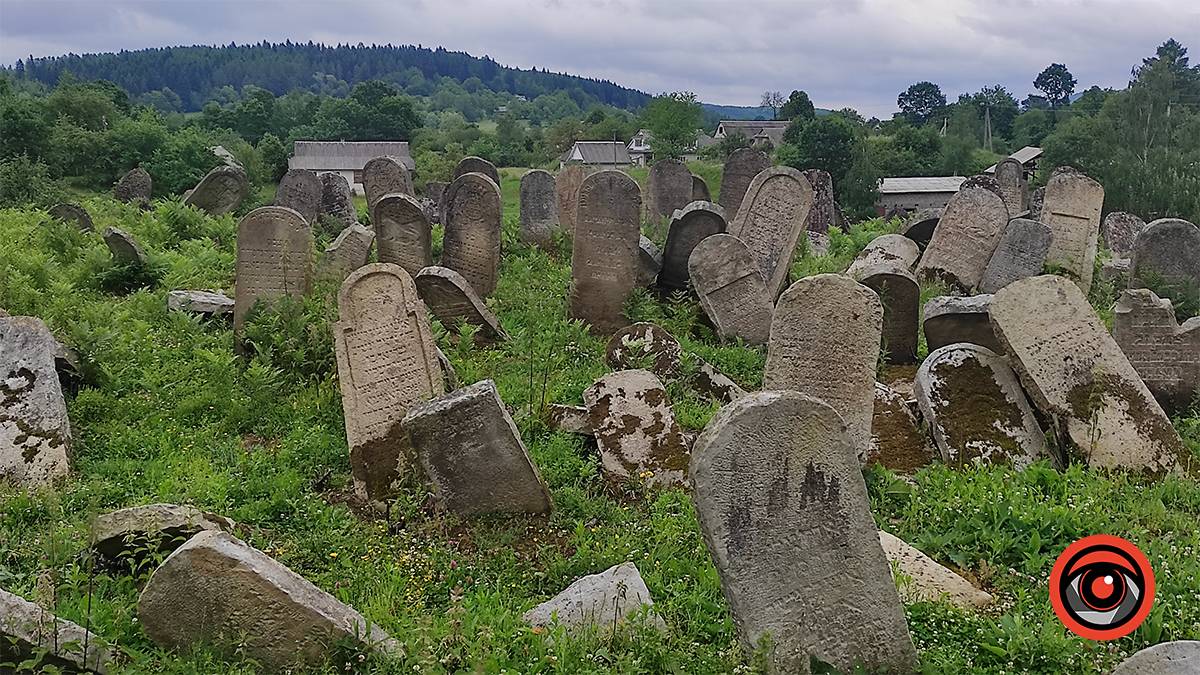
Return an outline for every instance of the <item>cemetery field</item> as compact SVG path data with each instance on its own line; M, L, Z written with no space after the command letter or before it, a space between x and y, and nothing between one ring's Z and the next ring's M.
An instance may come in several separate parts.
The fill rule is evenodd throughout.
M764 658L741 648L688 492L612 484L601 477L594 441L548 426L547 404L581 405L583 391L606 372L606 341L567 316L571 248L563 241L552 255L518 241L519 170L502 171L503 253L497 290L487 301L510 338L488 349L474 347L469 330L453 335L434 323L435 338L464 385L492 378L554 500L552 516L461 519L435 513L427 488L409 483L384 518L376 515L354 495L330 326L337 319L336 283L325 282L307 299L251 316L245 332L255 357L235 357L230 323L166 310L168 290L232 288L238 218L257 204L245 204L234 214L211 218L176 202L158 201L149 211L96 194L81 200L100 230L111 225L133 234L149 256L148 272L115 267L101 237L33 210L0 210L0 307L13 315L37 315L80 356L81 383L67 392L75 471L57 487L28 490L0 484L0 588L30 599L118 645L126 660L119 673L256 673L256 664L203 652L179 653L156 648L137 623L137 597L163 556L106 570L87 556L91 519L116 508L159 502L189 504L236 520L236 535L358 610L403 645L397 658L364 654L347 644L319 672L696 673L761 672ZM874 466L865 473L875 523L994 595L996 603L970 612L939 601L905 604L907 622L926 673L1108 672L1125 657L1159 641L1200 639L1200 479L1177 476L1156 479L1077 466L1060 471L1043 462L1021 471L1008 467L953 469L937 462L906 477ZM1157 576L1157 601L1147 621L1129 636L1109 643L1089 642L1065 630L1048 601L1047 579L1056 556L1071 542L1097 532L1125 537L1146 553ZM520 617L579 578L627 561L636 563L668 631L640 625L578 637L532 629ZM656 322L680 340L687 371L704 359L749 391L761 388L766 349L719 343L695 299L657 297L640 289L626 306L628 320ZM791 269L793 278L843 270L873 237L893 232L897 224L874 219L831 234L829 253L817 257L805 243ZM678 422L689 432L701 431L720 405L676 381L666 388ZM1172 420L1190 452L1200 460L1200 412L1195 407ZM1111 317L1112 295L1099 284L1091 299L1102 317ZM945 290L922 285L922 301ZM439 253L442 228L436 227L432 247ZM704 175L715 195L719 175Z

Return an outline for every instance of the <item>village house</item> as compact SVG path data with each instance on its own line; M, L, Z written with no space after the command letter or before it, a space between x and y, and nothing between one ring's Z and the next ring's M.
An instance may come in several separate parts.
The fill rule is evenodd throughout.
M560 157L560 168L567 164L577 164L605 168L626 167L632 165L633 161L625 143L618 141L576 141L571 148Z
M348 181L356 194L364 194L362 183L362 170L366 163L375 157L388 156L395 158L411 172L415 169L415 163L411 156L408 142L400 141L295 141L293 155L289 159L289 169L308 169L318 173L338 173Z
M876 210L880 215L900 211L908 212L923 209L943 209L967 178L959 176L949 177L903 177L883 178L879 188L879 197L876 203Z
M652 133L647 129L640 129L630 141L627 147L632 163L638 166L648 166L654 159L651 145L652 141ZM700 157L700 152L718 142L714 138L699 130L695 142L681 158L685 161L697 161Z
M737 120L722 120L719 124L713 137L718 141L739 133L745 136L751 143L753 147L760 147L769 144L773 148L779 147L783 141L783 135L790 123L789 121Z

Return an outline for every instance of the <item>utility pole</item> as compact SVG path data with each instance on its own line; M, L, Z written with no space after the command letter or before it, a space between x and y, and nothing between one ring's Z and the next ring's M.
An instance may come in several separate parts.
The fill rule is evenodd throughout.
M993 150L992 132L990 114L990 106L985 106L985 119L984 142L984 147L990 152L994 151Z

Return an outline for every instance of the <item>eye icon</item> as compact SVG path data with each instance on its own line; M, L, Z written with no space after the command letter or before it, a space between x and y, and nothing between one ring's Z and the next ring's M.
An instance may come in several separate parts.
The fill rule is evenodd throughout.
M1051 573L1049 588L1051 601L1056 614L1068 629L1082 637L1093 640L1111 640L1127 635L1145 620L1153 604L1155 588L1153 572L1145 555L1133 544L1118 537L1107 535L1093 535L1072 543L1058 558Z

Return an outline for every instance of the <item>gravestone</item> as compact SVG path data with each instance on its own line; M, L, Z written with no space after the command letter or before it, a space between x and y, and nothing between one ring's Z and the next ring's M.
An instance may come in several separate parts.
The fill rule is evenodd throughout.
M168 293L167 302L168 309L174 311L181 311L211 316L223 316L233 313L235 301L221 292L197 290L173 290Z
M376 263L362 267L347 278L339 292L339 320L333 328L340 388L355 489L360 496L377 502L387 497L395 480L407 471L408 439L401 422L411 407L443 394L443 382L428 317L413 280L401 267L387 263Z
M867 244L851 264L846 273L849 277L858 277L863 269L885 266L910 271L920 258L920 250L918 245L912 240L902 235L894 234L888 234L877 237Z
M130 559L141 560L154 553L170 553L199 532L211 530L230 532L234 531L235 523L226 517L202 511L194 507L159 503L124 508L97 516L93 524L91 533L92 549L103 562L110 565L123 565Z
M1124 660L1112 671L1112 675L1200 675L1200 641L1192 640L1179 640L1159 643L1141 650Z
M770 158L758 148L741 148L731 153L724 164L718 199L719 203L731 217L736 217L745 194L750 184L759 173L771 166Z
M623 328L612 336L606 346L606 364L615 370L644 368L662 379L672 379L680 375L682 350L677 340L668 332L656 324L645 322L639 322Z
M532 170L523 175L520 184L520 237L523 242L548 250L553 247L554 235L559 229L557 198L554 176L545 170Z
M826 403L794 391L765 391L750 394L720 409L695 442L691 467L695 506L705 541L714 561L741 643L751 651L768 636L774 649L768 655L771 672L789 673L808 672L811 657L844 672L853 672L857 665L871 672L914 672L917 658L870 510L870 503L853 442L838 414Z
M1187 221L1179 219L1160 219L1152 222L1139 234L1134 242L1130 275L1130 287L1151 287L1162 297L1168 297L1177 304L1187 304L1193 307L1200 307L1200 228Z
M584 320L595 334L609 334L627 324L622 314L625 302L637 283L640 266L639 260L641 197L637 183L621 171L603 171L588 176L579 190L577 216L573 242L570 317Z
M426 198L432 202L434 214L428 217L431 223L440 223L440 216L441 202L446 188L448 184L444 182L439 182L431 181L426 183Z
M988 311L994 328L1033 403L1046 418L1057 421L1055 432L1060 448L1072 450L1093 468L1129 468L1158 473L1176 470L1188 453L1171 423L1128 360L1106 330L1078 287L1063 277L1045 275L1017 281L995 294Z
M927 247L933 236L944 209L923 209L910 214L906 219L902 235L914 241L923 250Z
M284 297L298 298L308 294L312 285L312 255L313 237L310 226L299 213L285 207L267 206L258 208L243 217L238 226L236 264L234 326L235 336L240 336L248 313L258 301L268 302Z
M834 196L834 188L831 175L826 171L818 169L808 169L802 172L810 183L813 190L813 204L806 221L805 230L810 232L827 233L830 226L834 225L837 218L837 207Z
M51 208L48 213L51 217L74 225L81 231L92 231L94 228L93 222L87 211L79 205L71 203L60 203Z
M432 483L434 498L442 509L463 516L494 513L549 513L552 508L550 494L536 467L530 458L514 422L505 407L492 380L485 380L411 408L403 422L426 477Z
M318 276L324 279L332 279L340 284L349 274L370 262L370 253L376 234L361 224L355 223L345 228L326 248L318 269Z
M700 176L692 174L692 188L690 201L699 201L712 202L711 193L706 181Z
M379 261L398 265L412 276L432 263L432 228L419 204L410 195L395 193L380 198L373 209L372 222L376 236Z
M1115 258L1128 258L1132 253L1135 239L1146 226L1145 221L1133 214L1125 212L1112 212L1107 215L1102 222L1102 234L1107 247L1112 253Z
M1016 159L1009 157L997 162L994 176L999 188L1001 196L1010 214L1015 215L1027 209L1028 195L1028 188L1023 165Z
M909 270L905 258L881 259L891 251L880 246L867 255L867 261L860 257L846 274L876 293L883 307L882 341L881 348L886 362L895 364L912 363L917 361L920 288L916 279ZM915 243L899 235L884 235L898 238L915 249Z
M989 318L988 309L993 297L988 294L971 296L938 296L927 301L923 309L923 328L929 352L951 344L965 342L985 347L997 353L1003 353L1004 349L996 338Z
M30 602L19 596L0 589L0 665L6 668L5 673L68 673L87 672L106 675L111 667L115 673L118 663L118 657L101 638L75 623L57 617L38 604ZM17 671L15 666L27 661L35 665L37 670L28 667ZM39 598L44 605L49 599Z
M1046 257L1052 242L1052 233L1049 227L1039 222L1022 218L1016 218L1009 221L999 242L988 263L978 287L979 292L986 294L994 293L1012 282L1042 273Z
M686 482L689 453L681 428L677 424L664 387L654 374L645 370L625 370L606 374L595 381L582 395L588 411L589 426L594 432L601 459L601 470L608 479L615 482L639 480L651 485L666 486L682 485Z
M414 278L418 293L430 312L453 334L457 334L460 326L465 323L476 327L475 340L480 343L493 343L507 338L497 318L486 306L465 279L455 271L445 267L432 266L422 269Z
M1029 214L1025 217L1041 222L1041 215L1044 202L1046 187L1044 186L1038 188L1031 193L1029 204Z
M866 464L878 464L898 473L909 474L933 462L935 454L903 394L893 387L877 382L875 386L873 415L871 431L872 436L866 459Z
M635 565L629 561L599 573L579 578L559 594L522 615L522 620L536 628L547 629L560 624L568 635L585 634L590 631L611 631L647 608L652 608L654 604L647 587ZM646 609L646 624L665 630L665 623L652 609Z
M147 262L146 255L141 247L131 235L120 229L113 227L107 227L103 234L103 239L111 254L113 263L118 266L144 266Z
M372 223L375 222L373 209L375 204L386 195L397 194L413 195L411 178L406 167L398 159L387 156L381 156L369 160L364 166L362 172L362 183Z
M564 230L569 233L574 233L577 214L579 192L583 182L588 175L588 171L581 165L575 164L568 164L560 169L556 176L556 197L559 221Z
M970 291L978 286L990 259L1004 233L1009 217L1003 201L997 194L983 188L963 188L950 200L917 267L917 277L926 279L939 278L963 290Z
M967 178L960 184L959 191L970 188L982 188L1002 197L1000 187L997 181L993 176L985 174L977 174Z
M115 185L113 189L113 198L125 203L146 203L151 199L152 191L152 178L146 170L139 166L126 173Z
M1200 317L1193 317L1184 322L1182 326L1178 324L1172 302L1166 298L1160 298L1148 289L1124 290L1115 308L1112 331L1114 339L1154 397L1168 413L1184 412L1200 392Z
M665 159L657 162L649 169L646 198L647 220L651 222L670 217L674 211L681 209L692 201L692 176L685 163L677 159Z
M184 199L184 204L192 206L213 216L219 216L234 211L249 194L250 187L246 171L239 166L223 165L212 169Z
M662 268L658 275L657 282L658 286L667 291L684 291L688 289L690 280L688 269L688 261L697 244L707 237L725 232L727 224L724 208L706 201L694 201L673 214L665 242L662 261Z
M1011 463L1018 470L1048 456L1044 435L1014 373L1002 357L983 347L967 343L957 343L934 350L923 362L916 375L914 389L924 420L929 427L944 462L952 466Z
M304 169L290 169L282 177L277 187L274 199L274 205L291 208L300 214L311 225L315 225L318 216L321 211L323 188L321 180L314 171Z
M456 166L453 175L454 180L468 173L478 173L482 174L491 180L499 191L501 181L497 170L494 164L487 160L476 156L466 156Z
M501 225L502 211L501 196L496 183L480 173L466 173L457 178L445 189L443 218L444 232L441 265L456 271L466 279L480 296L486 298L494 292L497 285L501 251Z
M662 266L662 256L654 242L644 235L640 235L639 242L637 286L644 288L648 288L654 285Z
M69 473L71 466L72 434L59 377L56 371L55 357L60 345L42 321L34 316L0 317L0 417L0 481L9 481L23 487L31 487L49 483Z
M807 180L800 172L788 167L773 167L760 172L753 180L748 188L735 218L729 229L729 233L741 239L753 254L772 298L777 297L786 284L793 256L813 202L813 191Z
M994 599L990 594L976 588L967 580L931 559L919 550L887 532L879 531L880 545L890 565L894 566L894 576L900 576L899 596L906 603L931 602L943 601L965 610L979 609L991 605Z
M688 260L689 277L698 297L702 308L713 324L717 334L723 339L739 338L752 345L766 344L770 332L773 310L772 297L750 251L740 239L730 234L716 234L701 240L694 248Z
M318 175L321 186L320 210L323 217L322 220L327 220L326 229L332 232L337 232L358 222L358 216L353 201L353 195L351 187L346 178L339 173L333 172L324 172Z
M1101 213L1104 199L1104 189L1098 182L1075 170L1065 170L1062 166L1054 172L1047 184L1040 216L1032 213L1030 217L1043 223L1051 228L1053 235L1046 263L1061 269L1072 276L1085 294L1090 290L1096 255Z

